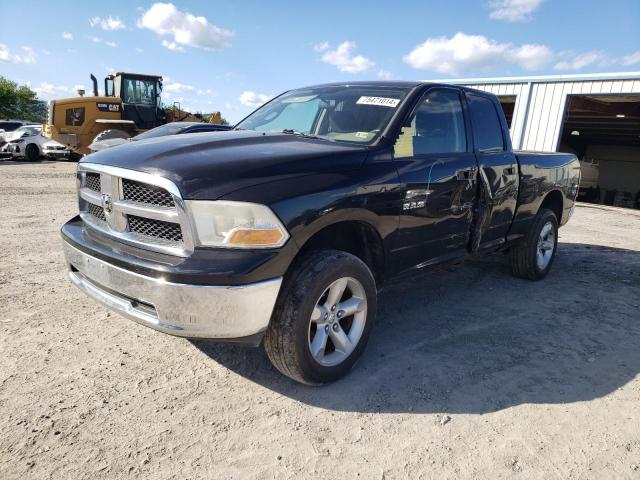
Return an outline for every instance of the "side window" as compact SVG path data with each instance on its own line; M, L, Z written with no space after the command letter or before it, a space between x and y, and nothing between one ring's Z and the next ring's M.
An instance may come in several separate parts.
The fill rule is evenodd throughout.
M447 90L436 90L427 94L415 114L403 125L402 132L395 144L394 149L396 157L411 157L415 155L466 152L467 148L466 132L460 97L455 91Z
M115 95L114 88L114 80L111 78L107 78L105 81L105 95L108 96L113 96Z
M76 108L72 108L66 109L65 116L65 125L70 126L80 126L84 123L85 113L85 107L78 107Z
M502 126L494 104L490 99L476 95L470 94L468 96L470 103L471 116L473 127L475 133L476 147L480 152L497 151L503 151L505 147L502 132Z
M154 96L154 82L145 80L124 78L124 101L127 103L147 105L153 105L157 102Z

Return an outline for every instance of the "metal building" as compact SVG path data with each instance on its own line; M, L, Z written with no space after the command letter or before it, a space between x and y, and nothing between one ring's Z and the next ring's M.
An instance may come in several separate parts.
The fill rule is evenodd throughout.
M584 200L613 205L640 208L640 72L623 73L499 78L460 79L446 81L494 93L499 97L508 119L514 148L522 150L555 151L573 152L582 160L583 176L581 196Z

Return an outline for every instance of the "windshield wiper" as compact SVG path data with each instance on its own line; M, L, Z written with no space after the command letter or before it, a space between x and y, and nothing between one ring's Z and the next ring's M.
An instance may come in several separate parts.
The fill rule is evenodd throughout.
M319 137L315 135L310 134L296 130L292 129L284 129L283 128L282 133L301 136L305 138L318 139Z

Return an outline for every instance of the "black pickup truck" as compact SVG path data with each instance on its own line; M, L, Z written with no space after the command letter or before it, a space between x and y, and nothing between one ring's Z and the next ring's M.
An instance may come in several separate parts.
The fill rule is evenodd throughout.
M258 346L262 342L276 369L294 379L311 385L332 381L347 373L364 350L376 313L377 293L390 279L474 255L508 249L515 275L533 280L543 279L551 267L556 250L558 229L572 214L580 180L580 164L572 154L513 153L505 117L496 96L462 87L429 83L371 82L330 84L289 91L262 106L228 132L183 135L134 142L90 155L78 164L79 215L62 226L62 238L71 280L89 296L144 325L177 336L244 342Z

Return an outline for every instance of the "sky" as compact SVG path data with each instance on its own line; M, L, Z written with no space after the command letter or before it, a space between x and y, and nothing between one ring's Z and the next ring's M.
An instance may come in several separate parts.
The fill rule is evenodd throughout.
M0 76L29 86L44 100L73 96L79 87L91 91L90 72L96 75L102 93L103 77L118 70L163 75L164 81L163 100L169 104L179 100L183 109L194 112L220 111L230 122L237 122L269 98L289 89L327 82L357 80L422 80L506 76L520 76L640 71L640 0L398 0L382 2L349 0L295 1L224 0L157 2L111 0L107 2L0 0Z

